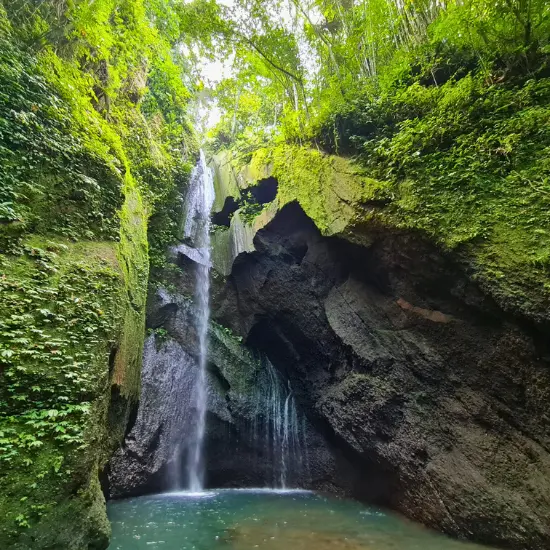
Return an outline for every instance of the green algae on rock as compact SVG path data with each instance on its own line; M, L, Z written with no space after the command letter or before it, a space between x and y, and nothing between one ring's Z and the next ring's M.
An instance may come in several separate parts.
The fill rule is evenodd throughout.
M123 438L131 413L139 397L141 360L145 328L145 305L150 263L163 264L165 243L176 233L170 219L196 147L184 114L188 94L177 75L181 72L169 56L170 45L162 34L152 30L140 0L122 5L106 5L97 18L87 16L85 3L70 3L60 11L47 1L36 9L14 3L0 2L0 292L0 546L23 550L46 548L107 548L110 530L98 475ZM160 68L175 78L159 82L152 73ZM169 89L169 99L160 104L157 98ZM163 224L148 222L152 215L162 220ZM125 50L112 55L123 40ZM109 18L109 10L117 10L117 17Z
M86 546L89 540L108 540L109 530L97 474L123 435L132 404L138 397L142 339L144 323L144 308L136 310L130 302L127 289L130 283L121 266L121 261L147 273L147 258L132 244L122 248L115 243L58 241L51 239L33 238L24 256L3 256L2 302L2 323L3 375L6 381L1 390L2 472L0 476L2 522L0 540L8 547L17 548L58 546L79 548ZM146 293L138 286L133 289L134 300L144 301ZM108 414L117 408L118 414Z
M464 233L467 222L459 210L437 217L430 217L440 198L436 192L428 204L424 188L428 183L422 180L382 181L368 176L371 171L358 159L345 158L298 146L281 145L256 151L249 164L243 166L235 159L233 169L241 186L248 188L262 179L273 177L278 181L278 193L269 219L276 210L293 201L297 201L324 236L339 236L355 243L367 246L381 234L389 232L412 232L431 240L456 261L489 294L507 311L540 322L550 320L550 280L545 263L546 246L541 239L550 229L550 220L546 221L548 228L540 227L536 236L522 224L506 224L502 222L502 198L495 197L500 206L492 208L479 201L470 204L473 218L482 217L487 228L482 235ZM507 191L510 208L518 209L515 200L520 201L525 193L522 189L511 187ZM546 219L543 210L545 198L541 195L538 210L541 222ZM259 216L253 220L252 226L264 227ZM426 215L431 219L430 226L425 223Z

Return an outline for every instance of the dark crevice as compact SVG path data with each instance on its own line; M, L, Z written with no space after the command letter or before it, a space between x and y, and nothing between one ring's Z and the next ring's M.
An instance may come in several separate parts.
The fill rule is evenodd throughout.
M216 382L225 394L231 390L231 386L227 380L223 375L221 371L217 365L211 362L208 362L207 367L208 372Z
M130 410L127 424L125 429L124 440L129 435L133 428L137 419L139 408L139 402L135 402L130 404Z
M232 214L238 210L239 205L235 198L230 196L226 198L222 210L216 213L212 217L212 222L214 225L230 227L231 218Z
M108 361L109 369L109 376L110 374L111 376L114 371L115 364L117 352L118 352L119 347L115 345L111 347L109 355L109 363Z
M269 177L264 179L260 179L256 185L249 188L251 194L257 203L262 204L266 204L272 202L276 197L278 189L278 182L276 178L272 177Z
M165 305L156 309L154 313L151 313L147 316L146 325L147 328L155 329L166 325L168 321L174 317L178 310L177 304L173 303L169 303Z
M106 500L110 499L109 476L110 470L110 466L108 462L104 468L99 471L99 479L101 490Z

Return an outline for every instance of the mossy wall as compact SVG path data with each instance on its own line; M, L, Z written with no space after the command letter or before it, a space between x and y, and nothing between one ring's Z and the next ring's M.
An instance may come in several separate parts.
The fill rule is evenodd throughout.
M262 367L260 353L254 353L242 343L242 338L235 335L228 328L211 321L209 328L209 337L210 341L209 352L209 360L216 365L224 379L228 382L231 394L234 400L243 400L253 398L259 390L256 386L258 374Z
M91 15L86 2L71 2L63 15L48 1L27 13L29 5L0 4L0 548L22 549L59 548L76 550L108 547L110 530L99 480L100 471L123 438L130 414L139 397L141 360L145 328L145 305L150 265L163 265L165 243L173 240L178 203L197 149L185 116L186 91L167 44L148 21L141 0L103 4ZM160 68L175 79L154 82Z
M233 262L239 254L254 251L253 239L256 232L268 222L273 217L268 215L271 210L265 212L266 215L258 215L252 220L245 219L238 210L232 217L229 228L217 228L211 237L212 259L213 266L218 273L227 276L231 273ZM277 209L272 209L274 215Z
M405 177L396 177L389 172L387 178L382 178L382 169L360 157L353 159L324 153L317 149L288 144L257 150L246 167L234 161L234 168L243 189L266 177L274 177L278 180L277 208L296 200L325 236L339 236L366 246L370 246L379 231L409 231L434 242L452 256L486 292L494 297L504 309L539 322L550 321L550 274L546 260L549 241L543 237L550 234L550 219L548 215L548 196L543 185L531 185L516 171L506 177L485 167L475 176L485 181L485 188L449 186L448 180L456 177L444 163L445 154L459 155L456 151L436 153L442 168L430 167L433 158L426 159L426 167L418 159L415 171L410 170ZM546 146L539 144L531 157L522 158L521 168L525 178L545 165L540 153ZM536 95L526 104L523 117L544 117L535 103ZM261 219L271 210L267 208L250 224L262 228ZM503 134L511 128L494 128ZM515 118L523 116L520 108ZM482 161L472 156L472 163Z
M227 198L232 197L237 200L239 199L241 194L236 178L236 174L231 159L231 153L223 151L209 159L209 163L214 172L214 177L215 199L213 206L213 211L218 212L222 210Z
M144 329L144 306L148 267L146 241L136 242L125 243L90 241L73 243L55 236L29 236L20 255L2 255L1 346L3 386L0 390L0 455L3 467L0 476L0 543L3 547L24 548L58 547L85 548L90 540L107 542L109 529L97 474L123 434L132 403L138 399L140 366ZM111 395L123 396L127 411L113 421L109 414ZM144 274L141 284L132 288L132 270ZM143 226L146 219L143 211L134 210L132 214ZM126 202L121 213L127 215L129 208Z

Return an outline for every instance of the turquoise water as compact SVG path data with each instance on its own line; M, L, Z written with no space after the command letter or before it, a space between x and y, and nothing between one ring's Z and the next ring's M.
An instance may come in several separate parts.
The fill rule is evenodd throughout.
M455 541L434 533L392 514L351 501L324 497L309 492L246 490L217 490L196 495L173 493L109 502L108 513L112 523L113 535L109 550L250 550L258 548L265 550L482 550L481 546Z

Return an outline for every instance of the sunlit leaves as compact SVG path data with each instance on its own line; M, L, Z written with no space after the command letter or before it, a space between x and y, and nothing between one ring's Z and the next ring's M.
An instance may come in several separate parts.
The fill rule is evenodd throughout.
M231 87L234 93L229 101L225 82L218 86L217 93L224 115L215 133L218 146L243 142L247 134L276 136L294 141L306 136L315 137L318 128L331 112L341 109L368 93L372 100L381 92L415 80L439 85L455 75L460 78L472 70L483 70L489 78L501 78L502 72L533 72L540 64L544 53L549 47L550 9L544 1L499 0L492 2L481 0L434 2L430 0L411 1L385 0L293 0L289 2L244 0L236 0L228 10L219 2L219 11L225 15L225 30L217 35L219 40L234 48L236 55ZM255 118L239 107L241 95L256 94L262 103ZM267 80L250 78L253 72Z

